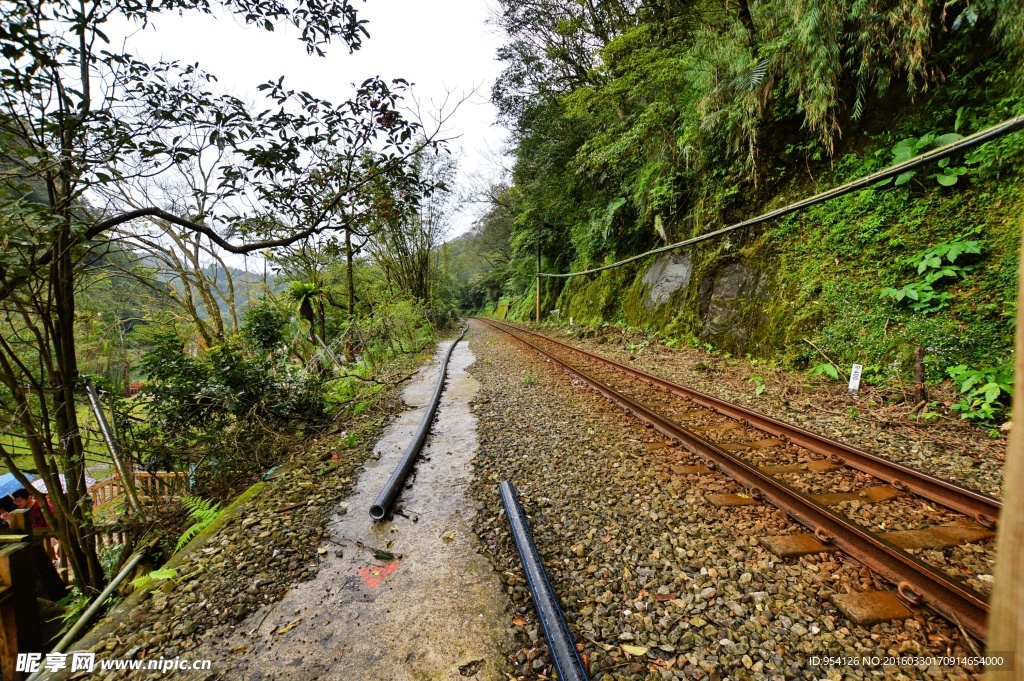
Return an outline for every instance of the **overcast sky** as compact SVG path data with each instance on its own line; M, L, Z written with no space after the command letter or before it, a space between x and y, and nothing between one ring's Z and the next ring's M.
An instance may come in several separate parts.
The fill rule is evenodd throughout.
M502 149L505 132L495 125L495 110L489 102L490 88L502 68L495 58L502 36L486 22L494 6L487 0L356 0L360 17L367 20L370 35L360 50L350 55L342 43L327 47L327 57L308 56L295 31L280 27L273 33L246 25L231 16L157 15L149 27L128 37L128 47L146 59L164 58L199 64L203 69L217 76L223 90L253 101L257 99L256 85L284 75L286 84L336 103L349 98L352 83L359 83L369 77L404 78L414 84L413 93L426 110L440 104L449 90L455 102L476 89L477 94L461 105L447 125L449 133L460 137L450 145L460 162L460 188L465 189L474 175L490 176L497 172L496 154ZM466 231L479 211L471 205L454 217L452 235Z

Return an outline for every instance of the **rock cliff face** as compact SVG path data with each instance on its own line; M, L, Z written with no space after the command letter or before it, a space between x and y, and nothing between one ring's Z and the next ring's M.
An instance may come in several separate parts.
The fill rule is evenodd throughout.
M631 326L647 328L671 334L689 336L734 354L770 351L774 326L767 318L766 310L772 306L770 265L757 256L757 249L740 253L727 248L725 253L710 253L696 259L688 252L665 253L643 263L569 281L556 302L566 320L571 316L580 323L589 324L620 320Z
M692 262L688 255L684 254L679 255L666 253L658 257L645 273L642 280L649 288L644 304L647 312L651 312L657 307L669 301L673 293L681 289L685 291L690 281L693 268Z
M737 353L746 352L752 329L746 322L750 321L749 308L757 308L759 303L763 301L768 282L766 275L741 262L733 262L721 266L710 279L705 279L700 298L702 336L711 340L715 345L728 348Z

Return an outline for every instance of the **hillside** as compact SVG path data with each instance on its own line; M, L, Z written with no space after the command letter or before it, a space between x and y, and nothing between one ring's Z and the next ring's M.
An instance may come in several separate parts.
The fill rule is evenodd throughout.
M515 146L515 169L480 228L499 220L512 225L505 242L511 256L464 283L482 307L508 309L509 319L533 319L537 248L544 273L578 272L706 233L797 201L1022 114L1019 15L1011 3L948 12L898 2L876 12L863 6L806 8L800 2L735 8L722 14L702 5L664 4L659 11L629 12L613 1L585 9L552 0L543 6L567 19L563 34L554 37L516 3L503 3L507 70L493 92ZM566 279L542 279L542 319L588 325L617 324L649 331L667 345L685 344L834 375L852 363L862 364L868 382L914 382L915 356L920 351L928 383L952 378L971 391L986 385L994 399L969 397L965 410L986 421L1008 398L1021 210L1024 135L1015 133L887 183L724 237L599 273Z

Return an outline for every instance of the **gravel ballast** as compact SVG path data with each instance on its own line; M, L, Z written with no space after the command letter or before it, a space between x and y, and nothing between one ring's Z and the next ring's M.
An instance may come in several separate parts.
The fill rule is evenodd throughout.
M862 384L857 396L848 395L846 381L834 381L782 369L756 359L727 357L699 349L666 347L652 334L609 326L599 330L574 327L542 329L545 335L675 382L740 405L997 498L1001 495L1006 448L1006 434L993 438L988 430L964 421L948 407L957 399L951 385L929 386L929 398L939 403L924 419L916 415L912 386L884 388ZM755 392L758 384L766 386L760 395Z
M781 562L758 543L759 536L805 532L782 512L767 506L719 508L705 501L705 494L743 491L722 475L685 476L674 474L671 467L698 462L507 336L476 322L472 348L479 361L469 370L482 385L475 405L481 444L470 493L477 501L476 529L514 604L515 647L507 651L517 679L551 678L552 668L498 498L497 483L507 479L516 485L547 571L594 679L974 678L978 670L931 665L831 667L813 663L813 657L974 655L974 650L955 627L924 612L907 621L860 627L846 620L829 600L832 595L881 589L886 586L853 560L836 553ZM658 360L658 374L669 378L666 360ZM685 384L709 392L708 385ZM754 408L773 414L759 402Z

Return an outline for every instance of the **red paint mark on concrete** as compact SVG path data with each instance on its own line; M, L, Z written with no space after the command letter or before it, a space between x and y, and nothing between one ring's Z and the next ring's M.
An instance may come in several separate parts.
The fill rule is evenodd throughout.
M382 582L399 567L398 561L389 563L384 566L367 566L359 569L358 573L364 580L368 587L376 587Z

